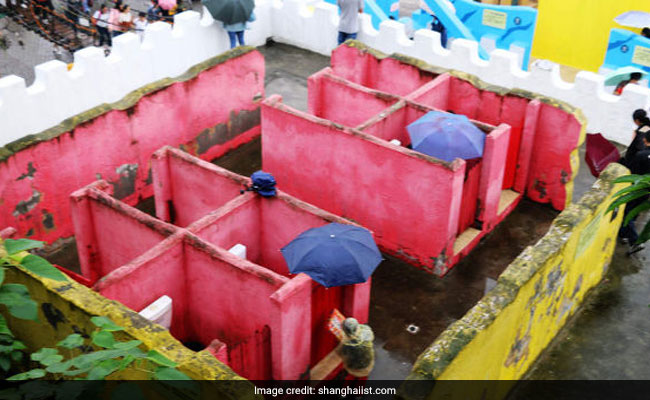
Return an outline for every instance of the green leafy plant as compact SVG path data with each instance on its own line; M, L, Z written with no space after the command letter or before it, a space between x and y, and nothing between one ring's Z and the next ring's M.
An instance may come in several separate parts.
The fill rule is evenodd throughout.
M606 210L607 213L611 212L620 206L624 206L630 202L646 196L650 195L650 174L646 175L636 175L632 174L619 177L613 183L631 183L631 185L625 188L620 190L613 195L613 200ZM645 201L634 208L627 214L622 225L627 225L630 221L644 211L650 210L650 201ZM650 220L645 225L639 236L637 243L642 243L650 240Z
M0 303L7 307L10 314L14 317L20 319L38 321L38 305L30 296L28 290L24 285L4 282L6 267L15 267L19 265L36 274L48 278L61 281L67 280L66 276L44 259L36 255L28 254L27 250L43 247L43 242L26 239L13 240L8 238L2 242L3 246L0 247ZM26 346L14 336L9 327L5 318L0 314L0 368L6 372L10 369L12 361L18 362L22 360Z
M121 341L116 340L113 333L124 329L105 317L92 317L91 322L98 328L86 339L81 335L75 332L56 344L57 348L43 348L31 354L31 360L40 363L41 367L37 368L9 377L8 380L25 380L39 378L49 374L56 378L73 377L84 380L100 380L117 371L121 371L131 366L159 380L191 380L188 376L176 369L177 364L153 349L146 353L137 347L143 343L139 340ZM91 343L102 349L73 356L73 350L87 348Z
M143 343L139 340L121 341L115 339L113 332L125 330L106 317L97 316L90 319L97 329L87 338L77 333L71 334L56 344L56 348L42 348L30 354L30 360L40 364L40 368L36 368L11 376L6 380L29 380L41 378L47 375L60 379L66 377L85 380L101 380L112 373L131 367L149 374L152 378L160 380L191 380L189 377L176 369L177 364L153 349L146 353L137 347ZM4 282L6 268L11 268L19 265L37 275L59 281L68 281L66 276L46 260L27 251L44 247L44 242L26 239L6 239L1 242L0 251L0 304L5 305L12 316L19 319L38 321L38 305L30 296L28 290L24 285ZM26 346L16 338L9 328L6 319L0 314L0 368L6 372L10 369L12 361L21 361L25 355ZM101 349L96 351L84 352L92 344ZM74 356L75 350L82 350L81 354Z

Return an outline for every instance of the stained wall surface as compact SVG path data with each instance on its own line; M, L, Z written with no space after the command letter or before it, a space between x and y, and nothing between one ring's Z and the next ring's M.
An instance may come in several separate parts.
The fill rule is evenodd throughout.
M101 180L73 193L72 201L75 231L83 273L101 294L138 312L163 295L172 298L172 321L170 331L178 340L208 349L226 347L221 358L237 373L249 379L297 379L334 349L336 341L327 328L327 322L334 308L363 322L368 318L370 282L338 288L339 297L330 301L327 291L304 274L291 275L279 250L303 231L333 222L352 223L280 192L273 198L264 198L253 192L239 193L239 187L250 184L250 180L168 146L154 153L153 182L156 196L161 195L168 209L182 217L198 211L194 198L170 189L181 184L183 175L173 170L178 168L189 177L202 177L213 184L190 188L195 198L216 200L198 206L203 214L185 228L173 225L142 213L111 196L111 187ZM245 260L226 250L238 243L246 245L247 253ZM148 240L134 240L137 235ZM162 208L159 215L167 215Z
M205 61L174 80L164 79L138 89L116 103L102 105L67 120L36 136L27 137L4 148L0 157L0 196L3 206L0 212L0 226L15 226L20 235L48 241L70 236L73 232L67 198L73 191L100 178L109 182L116 198L131 204L152 195L150 170L151 154L162 145L179 146L190 153L209 160L260 134L258 100L264 95L264 61L261 54L249 48L240 48Z
M542 97L485 85L473 77L460 74L442 73L421 63L404 58L382 57L356 43L338 47L333 53L332 66L309 77L309 115L283 105L277 96L264 101L262 111L263 167L273 173L280 186L289 192L329 211L352 219L374 231L381 246L390 253L443 276L459 259L465 255L516 206L522 194L560 210L570 203L573 177L577 172L577 149L585 134L580 113L567 106ZM403 147L411 143L406 126L431 110L464 114L486 134L485 150L479 162L457 159L449 164ZM398 76L414 91L404 94L404 86L396 94L382 91L389 76ZM393 139L400 140L402 147L388 142ZM561 138L555 134L559 129L566 133Z

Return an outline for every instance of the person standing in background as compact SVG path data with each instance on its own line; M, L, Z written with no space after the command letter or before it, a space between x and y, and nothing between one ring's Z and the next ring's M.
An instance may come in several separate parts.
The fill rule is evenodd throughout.
M122 0L116 0L113 8L110 9L109 14L108 25L108 29L112 36L116 36L115 32L119 32L119 22L120 12L122 5Z
M133 25L133 17L130 11L130 6L126 4L123 4L121 10L118 21L120 34L125 33L132 29Z
M645 133L650 131L650 120L646 111L642 109L636 109L632 116L634 123L639 127L634 131L635 135L632 142L628 147L624 156L618 162L629 168L637 152L645 149L644 138Z
M643 175L650 174L650 130L642 135L642 140L644 148L636 153L628 166L632 174L639 175ZM621 226L618 235L622 242L628 244L630 249L625 253L629 256L645 248L642 243L637 243L639 236L635 226L637 216L633 216L627 224ZM640 197L630 200L625 204L624 215L624 219L634 209L644 203L649 201L650 195L646 194Z
M249 21L230 24L224 24L224 28L227 32L230 40L230 47L231 49L236 47L238 41L240 46L245 46L244 37L244 30L249 29L249 23L255 21L256 18L254 12L252 12L248 20Z
M160 8L156 0L151 0L150 5L147 11L147 16L149 23L154 22L160 20L162 17L162 13Z
M102 4L99 10L95 12L92 19L94 24L96 25L99 36L99 46L101 47L105 44L110 47L112 45L111 36L108 29L109 11L106 5Z
M141 40L143 39L144 31L148 25L148 23L145 12L139 12L138 18L135 20L134 24L136 35L137 33Z
M337 0L337 4L341 10L338 31L338 46L349 39L356 39L359 28L358 13L363 13L363 0Z
M630 74L630 79L621 81L616 87L613 93L615 95L619 96L622 94L624 87L631 83L633 84L637 84L641 79L642 78L642 74L638 72L634 72Z

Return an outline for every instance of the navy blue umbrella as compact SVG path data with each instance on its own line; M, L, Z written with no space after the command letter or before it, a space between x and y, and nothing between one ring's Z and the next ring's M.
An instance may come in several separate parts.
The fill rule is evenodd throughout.
M307 274L314 280L326 287L341 286L365 282L374 271L381 261L382 257L370 232L364 228L336 223L331 223L322 227L309 229L299 235L281 250L290 272L296 274L302 272Z
M484 149L485 135L482 131L472 124L466 116L435 111L431 111L407 126L413 149L422 153L447 161L452 161L456 158L469 159L481 157Z

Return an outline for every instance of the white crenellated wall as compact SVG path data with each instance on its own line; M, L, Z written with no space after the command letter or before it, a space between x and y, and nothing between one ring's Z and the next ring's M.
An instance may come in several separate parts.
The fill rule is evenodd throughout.
M209 14L189 11L176 16L174 26L160 22L147 26L142 44L136 34L124 34L114 39L111 56L104 57L102 49L91 47L75 52L73 69L68 72L65 64L59 61L51 61L35 67L36 79L33 85L27 88L23 79L15 76L0 77L0 146L29 134L38 133L74 115L106 102L114 102L133 90L161 78L179 76L191 66L229 49L228 38L220 23L213 20ZM407 38L402 24L393 20L382 22L379 32L372 27L369 15L362 14L359 40L385 53L401 53L441 67L468 72L489 83L510 88L519 88L559 99L580 108L588 118L588 132L601 132L609 139L624 144L630 143L634 126L630 118L634 109L650 107L650 89L635 85L627 86L622 96L615 96L605 92L602 76L584 71L578 73L575 83L567 83L561 79L558 65L532 65L529 71L520 70L516 53L497 49L492 52L490 61L480 60L477 50L478 43L461 39L452 41L450 50L441 47L438 33L426 30L416 31L413 41ZM245 34L247 44L260 46L269 38L327 55L336 47L338 8L330 3L299 0L256 0L256 20Z
M0 78L0 147L27 135L43 131L70 117L102 104L117 101L133 90L162 78L178 76L194 65L229 49L229 39L220 22L214 21L207 12L202 16L192 10L175 16L173 29L170 24L159 22L149 25L145 32L143 42L136 34L127 33L113 39L112 53L106 58L102 48L90 47L74 52L74 66L69 72L65 63L55 60L35 66L35 82L27 88L24 79L13 75ZM271 33L271 0L258 0L256 11L257 20L251 24L252 30L246 32L246 42L255 46L263 45Z
M637 85L628 85L621 96L612 96L610 88L606 93L603 83L603 76L587 71L578 72L574 83L568 83L561 78L558 65L551 63L547 68L543 63L531 65L529 72L520 68L519 55L513 52L497 49L492 51L489 62L478 57L478 43L462 39L452 40L450 49L441 48L439 33L428 30L420 30L415 33L413 41L407 38L403 24L392 20L383 22L378 32L372 27L369 15L363 14L358 39L366 44L387 54L399 53L419 59L436 66L470 73L489 83L509 88L519 88L559 99L581 109L588 120L588 132L600 132L609 139L626 145L630 143L635 128L631 116L636 108L650 108L650 89ZM300 0L284 0L284 5L273 7L274 27L273 35L275 40L291 44L323 54L329 55L336 44L338 13L337 7L326 2L317 3L312 13L308 13L306 7L301 7Z

